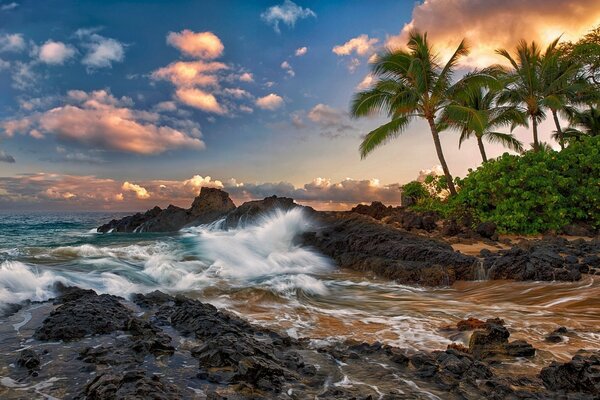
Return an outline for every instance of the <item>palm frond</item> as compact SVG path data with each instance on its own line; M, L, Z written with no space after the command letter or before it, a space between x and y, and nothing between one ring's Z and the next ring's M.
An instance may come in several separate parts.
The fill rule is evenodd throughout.
M361 158L364 158L376 148L401 134L403 130L407 127L410 122L410 118L406 117L398 117L400 118L393 119L389 122L380 126L367 134L360 145L359 149Z

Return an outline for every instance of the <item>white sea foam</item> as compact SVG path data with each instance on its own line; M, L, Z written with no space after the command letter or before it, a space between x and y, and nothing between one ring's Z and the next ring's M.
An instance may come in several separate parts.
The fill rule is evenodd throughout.
M326 258L294 243L295 237L310 228L310 222L301 209L293 209L286 212L278 211L265 217L256 225L230 230L216 230L212 227L197 230L198 236L198 248L202 257L211 263L209 271L220 277L241 281L254 280L288 274L316 274L326 272L332 268L330 261Z
M42 301L46 300L53 296L52 287L56 282L60 281L64 283L68 283L68 279L62 278L47 270L42 270L36 267L27 265L17 261L5 261L0 264L0 308L3 304L12 303L18 303L25 300Z

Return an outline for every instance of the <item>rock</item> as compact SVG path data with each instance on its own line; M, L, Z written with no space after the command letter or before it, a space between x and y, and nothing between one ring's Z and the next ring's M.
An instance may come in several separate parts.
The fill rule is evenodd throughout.
M572 224L562 227L562 231L565 235L572 236L577 236L590 237L594 236L594 232L593 228L586 224L581 223L577 224Z
M449 220L444 221L442 226L441 233L444 236L454 236L458 235L461 231L461 228L454 218Z
M427 231L431 232L437 228L437 220L435 216L431 215L424 215L422 219L422 228Z
M81 397L90 400L110 400L117 399L122 400L131 399L176 400L181 398L177 387L169 383L164 381L158 375L149 376L142 370L131 370L121 374L114 374L107 372L99 375L92 380L87 386Z
M351 212L360 214L367 215L375 219L380 220L385 217L391 215L393 211L392 206L388 207L378 201L374 201L370 205L360 204L352 208Z
M17 361L17 365L27 369L31 372L35 370L39 369L41 362L40 358L37 353L33 350L29 348L30 349L25 349L19 352L19 357Z
M471 336L469 342L469 352L479 359L485 359L498 356L523 357L530 357L535 355L535 348L527 342L520 340L509 342L510 333L503 325L504 321L497 319L487 319L482 330L475 330Z
M565 327L560 327L546 335L545 340L546 342L555 343L559 343L563 341L563 335L565 335L569 333L568 329Z
M546 388L555 391L563 391L567 393L585 393L594 395L596 399L600 397L600 351L589 351L581 350L568 362L564 363L554 362L548 367L542 368L540 376Z
M454 251L451 246L440 241L419 236L379 223L368 217L351 213L319 213L314 215L317 224L320 228L314 232L308 232L302 236L302 243L315 248L335 260L338 266L361 271L372 272L379 276L396 280L401 283L429 285L451 285L456 279L473 280L473 266L476 261L474 257L464 255Z
M194 200L190 208L186 209L172 205L163 210L157 206L143 214L139 213L132 216L125 217L119 220L114 220L98 228L98 232L170 232L177 231L186 226L192 226L210 223L222 218L227 214L235 209L235 206L227 193L219 189L214 188L202 187L200 193Z
M132 317L131 311L121 304L117 297L109 295L98 295L93 292L77 289L72 289L63 297L59 297L58 301L62 304L53 311L49 315L35 332L34 337L39 340L63 340L68 341L82 338L88 335L109 333L119 330L125 330L128 322Z
M509 343L504 346L505 351L507 355L515 357L531 357L535 355L535 349L532 345L528 343L523 340L516 340Z
M476 318L469 317L468 319L459 321L456 325L457 329L460 331L465 331L478 329L482 329L486 327L486 322L483 321Z
M251 224L267 214L276 210L287 211L297 207L301 207L308 211L313 210L308 207L302 207L295 203L293 199L284 197L271 196L261 200L252 201L246 202L227 215L224 225L227 227L236 227L240 225Z
M485 238L490 239L494 237L495 236L497 227L495 223L491 222L482 222L477 225L475 229L476 233Z

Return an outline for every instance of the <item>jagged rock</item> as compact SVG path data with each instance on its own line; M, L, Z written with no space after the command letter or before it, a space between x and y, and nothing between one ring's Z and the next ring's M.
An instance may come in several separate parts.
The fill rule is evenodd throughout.
M473 257L454 252L451 246L443 242L411 234L377 222L370 218L361 215L344 213L319 213L315 217L320 228L315 232L310 232L303 235L302 242L333 258L340 267L363 271L372 272L383 277L396 280L402 283L414 283L426 285L451 285L456 279L473 280L472 267L477 260Z
M260 218L275 210L287 211L297 207L302 207L295 203L292 198L272 196L261 200L245 202L236 209L228 214L225 220L225 227L236 227L240 225L250 224L256 221ZM303 207L305 210L313 210L307 207Z
M132 317L131 311L121 304L117 297L109 295L98 295L94 292L77 289L72 289L63 297L57 298L61 304L43 321L42 326L36 330L34 337L39 340L63 340L68 341L82 338L88 335L109 333L119 330L124 330L128 322Z
M485 323L483 329L474 331L471 336L469 342L469 353L479 359L485 359L497 356L524 357L530 357L535 355L535 348L527 342L520 340L509 342L510 333L507 328L503 326L503 321L499 319L488 319Z
M35 351L31 349L25 349L19 352L19 357L16 364L27 369L31 372L37 369L39 369L41 362L39 355Z
M390 206L386 206L378 201L373 201L370 205L360 204L352 208L351 212L360 214L367 215L375 219L380 220L385 217L391 215L393 212L393 208Z
M496 237L496 231L497 227L495 223L491 222L482 222L477 225L475 229L476 233L485 238L490 239Z
M139 213L119 220L114 220L98 228L98 232L106 233L111 231L120 232L169 232L176 231L184 227L210 223L223 217L228 213L235 209L235 206L227 193L219 189L214 188L202 187L200 193L194 200L190 208L186 209L172 205L163 210L157 206L143 214Z
M113 374L109 372L98 375L86 388L81 397L90 400L126 400L131 399L176 400L181 398L177 387L169 383L164 381L158 375L149 376L142 370L131 370L121 374Z
M554 362L548 367L541 369L540 376L546 388L555 391L563 391L569 393L577 392L590 394L596 396L593 398L599 398L600 394L600 351L589 351L581 350L568 362L564 363Z

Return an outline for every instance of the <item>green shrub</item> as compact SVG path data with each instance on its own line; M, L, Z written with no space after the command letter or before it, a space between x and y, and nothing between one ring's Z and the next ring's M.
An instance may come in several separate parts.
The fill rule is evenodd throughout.
M416 181L412 181L402 186L402 191L403 195L407 197L412 198L415 203L416 203L423 199L430 197L430 193L421 182Z
M483 221L494 221L502 232L531 234L560 229L566 225L582 221L590 224L596 228L600 227L600 137L590 137L581 142L572 144L561 152L550 151L528 152L521 156L505 154L480 166L477 170L471 171L465 179L459 180L460 191L456 197L450 201L450 206L454 208L460 207L471 211L476 219Z

